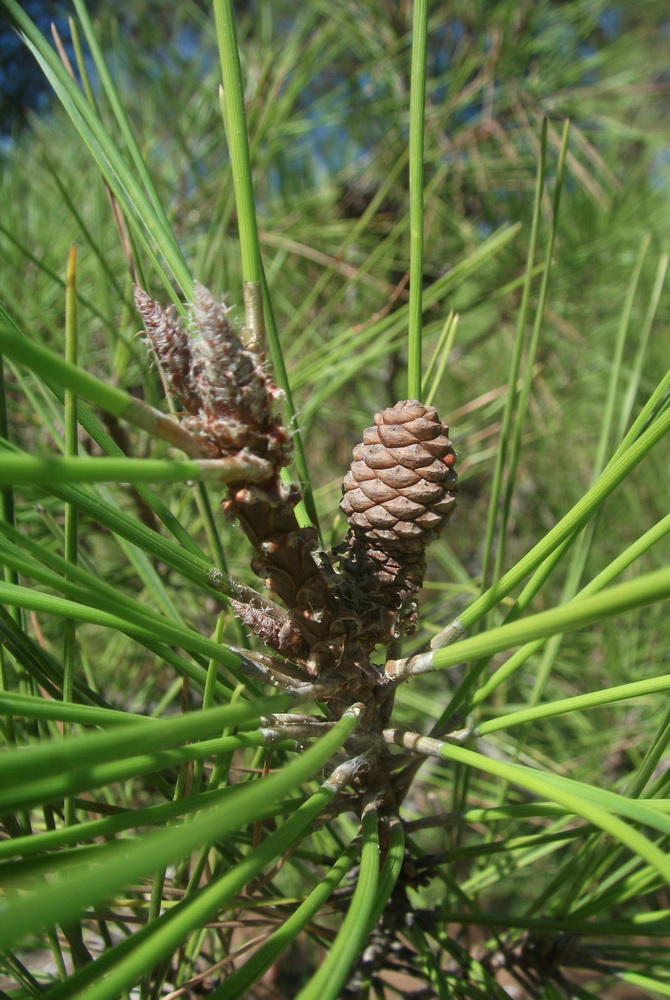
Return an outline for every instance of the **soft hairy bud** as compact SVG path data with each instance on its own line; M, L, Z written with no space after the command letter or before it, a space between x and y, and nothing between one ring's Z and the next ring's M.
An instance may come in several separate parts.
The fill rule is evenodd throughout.
M238 335L229 318L229 311L224 302L216 298L200 283L196 282L194 316L197 334L192 343L194 366L194 377L205 409L219 413L247 411L248 421L258 424L267 420L270 401L266 390L265 375L256 357L244 349Z
M135 285L134 296L136 305L145 325L145 329L150 345L166 376L170 387L188 414L197 414L200 408L200 402L194 381L192 371L191 339L180 323L174 318L172 308L166 311L143 290Z
M135 288L135 300L143 320L151 346L167 377L169 385L186 412L185 424L192 433L208 442L216 455L238 454L243 451L269 460L276 469L288 463L291 449L289 437L282 423L279 402L281 394L257 355L244 347L224 301L216 297L200 283L195 282L195 300L191 313L192 337L187 329L139 288Z
M346 588L355 607L362 615L369 642L388 642L414 627L416 619L416 603L412 596L421 588L425 571L425 550L428 543L437 537L455 507L456 475L453 467L456 457L446 428L433 408L410 398L378 413L374 416L374 426L365 430L363 442L354 449L352 466L344 479L341 507L350 525L341 562Z

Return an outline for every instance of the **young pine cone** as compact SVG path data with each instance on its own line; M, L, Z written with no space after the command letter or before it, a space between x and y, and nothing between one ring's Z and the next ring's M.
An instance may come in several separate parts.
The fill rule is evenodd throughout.
M354 448L351 468L344 478L341 508L347 517L350 527L341 561L348 597L362 619L365 645L371 650L376 643L387 644L404 632L413 630L416 623L416 602L412 596L422 587L426 564L425 550L429 542L436 538L454 509L457 476L453 468L456 456L435 408L412 399L403 401L374 415L375 426L365 430L363 443Z

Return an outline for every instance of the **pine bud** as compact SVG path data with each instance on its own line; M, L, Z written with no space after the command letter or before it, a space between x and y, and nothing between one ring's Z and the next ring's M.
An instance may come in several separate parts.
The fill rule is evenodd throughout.
M196 415L201 407L192 374L191 339L186 331L174 317L172 307L166 311L143 290L135 285L134 292L135 302L144 323L147 336L152 349L163 369L169 385L187 413Z
M416 400L404 400L374 416L375 426L365 430L363 443L354 448L352 466L344 479L341 507L350 524L341 564L350 598L362 617L369 643L386 643L415 627L416 603L412 596L421 588L425 571L425 550L428 543L437 537L455 507L456 474L453 468L456 456L434 406L427 407Z
M272 399L278 394L272 382L272 395L268 390L268 378L256 356L244 348L229 317L229 310L223 301L214 297L203 285L195 281L195 302L193 314L197 335L192 341L193 375L204 410L213 414L230 415L250 426L262 426L266 424L270 412Z
M290 439L282 424L279 401L282 395L257 355L244 347L223 300L217 298L202 285L195 281L195 301L192 311L193 336L175 319L170 311L165 311L141 289L135 288L135 300L145 324L147 335L157 359L164 369L171 389L179 399L187 415L183 422L190 432L207 442L218 455L236 454L244 450L271 462L275 469L288 463L290 452Z

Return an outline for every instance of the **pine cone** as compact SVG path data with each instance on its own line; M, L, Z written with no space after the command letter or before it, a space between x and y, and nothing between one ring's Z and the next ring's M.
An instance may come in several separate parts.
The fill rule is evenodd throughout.
M366 644L370 650L377 643L387 643L416 626L416 603L412 596L421 588L425 571L425 550L428 543L437 537L455 507L456 474L453 468L455 453L435 409L412 399L403 401L375 415L375 426L365 430L363 443L354 449L351 469L344 478L341 508L347 517L350 527L341 561L348 596L363 621Z

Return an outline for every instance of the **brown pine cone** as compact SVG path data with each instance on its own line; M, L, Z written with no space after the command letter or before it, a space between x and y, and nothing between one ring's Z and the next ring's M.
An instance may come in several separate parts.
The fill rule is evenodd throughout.
M412 596L421 588L425 571L425 550L428 543L437 537L455 507L456 474L453 468L456 456L435 408L413 400L404 400L374 416L375 426L365 430L363 443L354 448L352 467L344 479L341 507L351 525L340 562L349 599L362 618L366 644L370 650L377 642L386 644L416 626L416 603Z

